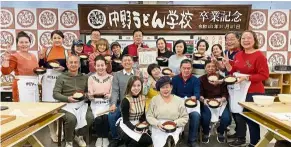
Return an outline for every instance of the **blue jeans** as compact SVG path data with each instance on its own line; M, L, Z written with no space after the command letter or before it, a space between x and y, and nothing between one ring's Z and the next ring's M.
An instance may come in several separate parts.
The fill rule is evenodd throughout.
M200 114L197 112L191 112L189 115L189 130L188 143L192 143L196 141L197 141L198 132L200 120Z
M210 128L209 127L211 119L211 113L210 109L206 106L204 105L202 108L201 115L201 119L203 131L204 136L205 135L209 135ZM224 134L225 131L231 120L230 116L230 112L227 106L226 107L223 112L221 116L220 117L220 124L217 130L219 134Z
M121 113L120 110L119 105L115 106L117 107L115 111L114 112L110 112L108 115L109 126L111 131L112 139L119 139L119 136L118 136L116 123L119 118L121 117Z

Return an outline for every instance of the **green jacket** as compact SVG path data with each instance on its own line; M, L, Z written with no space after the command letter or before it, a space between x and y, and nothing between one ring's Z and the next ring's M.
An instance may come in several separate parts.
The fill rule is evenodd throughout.
M77 76L70 76L72 75L68 72L64 72L66 73L63 73L57 78L53 92L53 98L62 102L68 102L68 97L73 95L76 91L83 91L86 93L88 90L88 76L86 76L80 73L79 72Z

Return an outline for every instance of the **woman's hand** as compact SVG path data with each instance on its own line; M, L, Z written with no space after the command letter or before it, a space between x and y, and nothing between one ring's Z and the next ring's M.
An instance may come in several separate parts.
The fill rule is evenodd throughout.
M224 105L223 104L226 100L227 99L223 97L221 98L216 98L217 101L220 102L220 106Z
M209 83L215 86L216 86L223 83L223 81L222 80L219 80L215 81L209 81Z
M45 55L45 48L40 46L39 45L38 55L39 59L44 59Z
M165 131L163 125L159 123L157 126L160 130L164 132Z
M109 99L111 96L111 94L107 93L105 95L104 93L104 98L107 99Z
M245 76L241 77L239 77L237 82L235 83L240 83L244 81L248 81L249 79L249 77Z
M208 106L209 99L204 99L203 101L204 105Z

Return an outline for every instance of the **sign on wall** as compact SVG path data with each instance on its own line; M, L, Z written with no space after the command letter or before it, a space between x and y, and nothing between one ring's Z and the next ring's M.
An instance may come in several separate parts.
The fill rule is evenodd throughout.
M206 33L210 33L214 34L223 33L230 30L235 31L235 30L240 31L248 29L249 16L251 11L251 5L200 5L202 6L194 5L119 5L79 4L78 6L80 22L80 29L81 33L89 33L92 28L100 29L105 34L132 33L132 30L139 28L148 34L183 34Z

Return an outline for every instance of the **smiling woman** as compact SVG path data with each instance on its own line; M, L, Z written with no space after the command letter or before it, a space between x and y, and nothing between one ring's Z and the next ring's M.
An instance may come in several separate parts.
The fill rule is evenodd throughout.
M34 74L33 69L37 67L38 67L37 60L36 56L35 55L28 52L30 48L31 41L29 36L24 32L23 31L18 33L16 40L18 52L11 54L11 48L7 49L5 54L4 61L2 61L2 65L1 70L2 74L7 75L14 71L16 76L33 76ZM27 80L28 79L24 79L19 77L13 81L12 89L13 87L13 101L17 102L21 100L22 101L30 101L28 100L27 99L27 93L21 93L18 91L22 91L26 89L25 84L22 84L22 86L19 86L18 82L22 83L24 83L20 81ZM33 93L37 95L32 95L30 96L34 99L31 101L38 101L39 97L38 98L38 93L36 93L38 89L36 85L32 88L36 90ZM38 84L36 81L35 83L36 77L32 77L29 82L34 82L37 86Z

